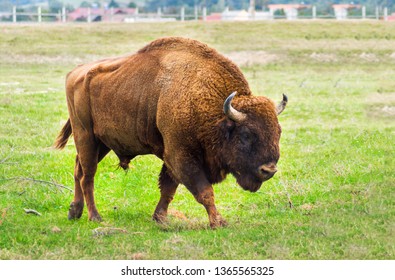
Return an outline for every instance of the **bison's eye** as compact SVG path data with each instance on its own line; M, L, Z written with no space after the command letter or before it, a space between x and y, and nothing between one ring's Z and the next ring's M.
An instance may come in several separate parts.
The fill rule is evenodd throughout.
M250 135L245 133L243 133L240 135L240 139L243 144L249 144L251 142Z
M245 147L247 147L251 145L254 139L253 135L248 128L242 128L239 133L239 137L238 138L240 142L240 144L244 146Z

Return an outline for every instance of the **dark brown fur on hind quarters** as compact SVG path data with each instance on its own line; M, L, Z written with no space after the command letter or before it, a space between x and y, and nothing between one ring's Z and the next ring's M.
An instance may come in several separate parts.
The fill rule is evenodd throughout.
M212 184L221 182L231 172L242 189L256 192L263 182L271 178L277 170L276 165L280 155L279 144L281 131L276 114L284 109L285 100L278 108L268 98L253 96L247 81L238 67L228 59L203 43L194 40L170 36L153 41L135 54L123 57L107 59L78 66L67 76L66 91L69 113L69 119L54 144L58 148L64 147L72 131L78 154L75 171L75 194L70 215L75 218L79 217L85 199L90 220L101 220L94 201L94 174L101 159L111 150L117 154L122 168L127 169L131 158L138 155L153 154L164 161L159 181L161 196L153 217L159 222L166 220L167 210L179 183L183 184L205 208L212 227L223 226L226 222L216 209Z

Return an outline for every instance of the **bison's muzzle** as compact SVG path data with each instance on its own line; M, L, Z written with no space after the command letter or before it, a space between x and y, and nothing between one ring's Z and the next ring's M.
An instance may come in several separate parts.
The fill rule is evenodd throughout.
M277 168L275 164L273 163L269 163L271 164L266 164L262 165L258 168L258 172L259 176L263 179L261 180L264 181L268 180L273 177L276 172L277 172Z

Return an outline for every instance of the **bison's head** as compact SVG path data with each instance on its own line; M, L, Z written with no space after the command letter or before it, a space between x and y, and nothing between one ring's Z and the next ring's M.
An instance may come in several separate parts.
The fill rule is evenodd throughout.
M224 103L224 112L226 116L221 123L221 128L225 139L223 147L223 158L229 172L235 176L239 185L244 189L254 192L258 190L263 182L272 178L277 171L276 165L279 159L280 154L279 149L279 143L281 132L281 128L278 122L277 116L283 111L287 103L287 97L283 94L283 99L277 107L268 99L264 97L241 96L235 99L234 106L239 109L237 111L232 105L232 101L236 94L236 91L228 97Z

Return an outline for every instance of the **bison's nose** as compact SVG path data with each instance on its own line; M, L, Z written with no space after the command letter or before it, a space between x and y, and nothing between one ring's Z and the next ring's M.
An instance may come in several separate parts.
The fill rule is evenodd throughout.
M259 168L259 172L262 178L262 179L267 180L274 176L274 175L277 171L277 169L276 164L272 163L268 164L265 164L260 166Z

